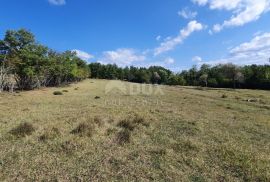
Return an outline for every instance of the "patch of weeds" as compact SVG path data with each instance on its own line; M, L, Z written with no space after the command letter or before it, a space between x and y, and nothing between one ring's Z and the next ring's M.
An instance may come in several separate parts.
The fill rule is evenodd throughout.
M224 94L222 94L221 98L228 98L228 95Z
M54 90L53 95L62 95L64 94L60 91L55 91Z
M148 127L151 125L147 122L146 122L145 118L142 117L138 115L133 116L135 117L128 118L120 121L117 125L119 127L130 130L131 131L133 131L138 125L142 125L146 127Z
M192 143L191 141L187 140L188 141L183 141L172 144L171 147L175 152L180 153L185 153L189 154L187 153L198 151L198 150L197 146Z
M116 125L119 127L123 128L127 130L133 131L135 128L135 122L134 124L131 120L127 119L125 119L121 121Z
M11 134L18 137L23 137L31 135L35 130L35 129L32 124L28 123L23 123L21 124L15 128L10 131Z
M73 90L79 90L79 87L77 87Z
M131 131L126 129L119 131L116 136L116 140L119 145L123 145L127 143L130 143L131 137Z
M194 174L189 177L190 181L195 182L205 182L206 181L202 175L200 174Z
M71 154L79 149L80 147L78 144L72 141L66 141L60 145L60 147L61 151L67 154Z
M39 137L39 141L40 141L44 142L48 140L52 140L59 136L60 134L60 132L58 128L53 127L52 129L45 131L45 133Z
M115 128L108 128L106 131L106 135L110 136L111 135L117 132L117 129Z
M86 123L82 123L80 124L76 127L76 128L71 131L71 134L77 135L81 137L85 136L90 137L92 136L94 129L93 125Z
M164 149L155 149L150 151L151 157L152 167L156 169L161 169L161 158L166 155L166 150Z
M62 90L62 92L65 92L66 93L70 91L66 90Z
M100 96L96 96L95 99L100 99L101 97Z

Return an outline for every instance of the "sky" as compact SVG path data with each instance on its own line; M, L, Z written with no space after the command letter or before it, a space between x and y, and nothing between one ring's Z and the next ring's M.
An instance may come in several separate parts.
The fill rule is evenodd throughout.
M34 33L38 42L46 45L60 52L67 50L76 51L78 56L88 62L99 62L105 64L116 64L122 67L129 66L148 67L154 65L163 66L175 72L190 68L194 65L228 63L233 63L238 65L263 64L269 64L270 52L270 0L0 0L1 15L0 20L0 40L4 37L6 30L24 28Z

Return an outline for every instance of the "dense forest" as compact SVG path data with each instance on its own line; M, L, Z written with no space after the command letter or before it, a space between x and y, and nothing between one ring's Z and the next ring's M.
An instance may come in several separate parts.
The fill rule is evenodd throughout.
M139 83L146 83L172 85L201 86L210 87L237 88L260 89L270 89L270 65L259 65L239 66L232 64L223 64L212 66L204 64L199 68L193 66L190 70L186 70L179 73L175 73L165 68L158 66L152 66L148 68L142 68L132 67L121 68L114 64L103 65L99 63L94 63L88 64L77 56L75 52L69 51L59 53L37 42L34 35L30 32L21 28L19 31L8 30L5 35L4 39L0 41L0 91L18 89L25 90L29 90L42 87L53 86L58 86L79 81L88 77L102 79L116 79Z

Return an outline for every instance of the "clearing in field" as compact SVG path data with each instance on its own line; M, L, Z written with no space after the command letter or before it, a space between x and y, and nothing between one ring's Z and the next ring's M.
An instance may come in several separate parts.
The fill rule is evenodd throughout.
M4 93L0 94L0 181L40 181L44 180L73 181L136 181L251 181L270 181L270 96L269 91L206 89L191 87L177 87L142 85L123 82L99 80L87 80L64 88L47 88L40 90L10 94Z

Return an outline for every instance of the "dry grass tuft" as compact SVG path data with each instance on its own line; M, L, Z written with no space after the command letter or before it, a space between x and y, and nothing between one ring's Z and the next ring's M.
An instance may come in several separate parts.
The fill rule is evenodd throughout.
M35 129L32 124L28 123L23 123L21 124L15 128L10 131L11 134L18 137L23 137L31 135L35 130Z
M136 124L131 121L133 120L125 119L123 120L121 120L117 125L117 126L122 128L125 129L132 131L134 130L136 126L134 125Z
M94 126L88 123L80 123L76 128L71 131L71 134L77 135L82 137L84 136L91 137L93 134L94 130Z
M146 122L145 118L142 117L138 115L133 116L135 117L131 117L120 121L117 125L119 127L130 130L131 131L133 131L137 126L142 125L148 127L151 125L147 122Z
M44 134L39 137L39 141L40 141L44 142L48 140L52 140L56 138L61 134L58 128L53 127L53 128L46 131L45 132Z
M127 129L122 129L124 130L119 131L116 136L116 140L118 144L123 145L130 142L131 138L131 131Z

